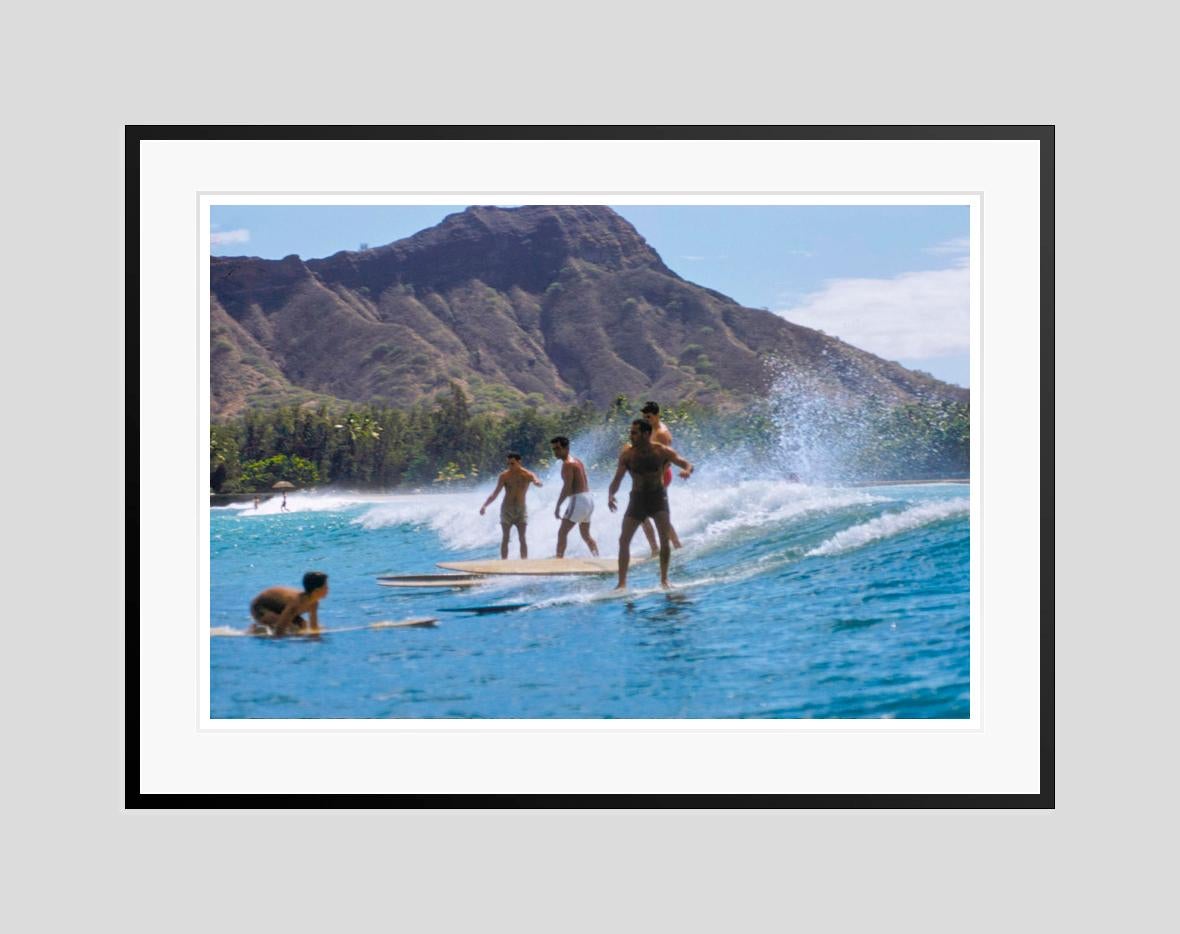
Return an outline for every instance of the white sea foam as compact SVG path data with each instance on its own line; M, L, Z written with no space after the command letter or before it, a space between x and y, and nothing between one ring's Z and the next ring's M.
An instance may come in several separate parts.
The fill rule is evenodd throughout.
M933 502L913 506L898 513L891 513L841 531L808 553L808 557L837 554L935 522L969 513L969 501L966 497Z
M689 481L675 480L669 493L672 521L686 549L712 549L738 536L781 524L803 514L832 511L884 501L881 497L858 490L816 487L770 479L756 479L730 483L700 481L695 477ZM356 520L364 529L375 530L400 526L416 527L434 532L448 549L459 552L484 549L497 552L501 538L498 499L480 517L479 508L495 486L489 479L482 488L467 488L416 495L390 495L375 503ZM527 495L529 515L528 534L530 557L553 555L559 523L552 517L561 488L559 469L555 467L541 474L545 486L531 489ZM590 476L596 504L590 526L602 557L615 555L631 481L625 479L618 495L619 510L612 514L606 505L609 478ZM576 529L570 531L566 554L572 558L590 554ZM632 543L633 554L647 550L642 531ZM515 530L510 537L510 558L518 555Z
M737 535L753 533L782 525L800 516L837 511L851 507L882 502L882 498L863 491L809 486L777 480L758 479L745 481L719 488L693 488L689 496L689 485L679 487L673 510L673 522L683 540L690 536L701 547L727 544Z
M359 504L379 502L389 498L389 494L339 491L327 492L300 491L286 494L287 510L282 509L283 500L280 494L263 501L256 510L251 501L230 504L228 508L236 510L242 517L259 516L272 516L290 513L313 512L336 512Z

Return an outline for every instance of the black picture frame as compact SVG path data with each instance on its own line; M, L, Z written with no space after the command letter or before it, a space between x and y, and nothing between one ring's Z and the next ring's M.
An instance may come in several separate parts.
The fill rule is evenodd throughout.
M1055 807L1054 606L1053 588L1054 510L1051 488L1054 465L1054 157L1054 127L1050 125L976 126L266 126L125 126L126 214L125 248L126 319L130 326L138 323L140 311L140 143L151 140L461 140L465 139L544 140L589 139L604 141L653 140L1027 140L1039 144L1040 296L1040 550L1039 789L1036 793L922 794L473 794L215 794L143 793L140 783L141 750L140 619L128 614L126 624L125 808L398 808L554 808L664 809L867 808L878 809L979 808L1051 809ZM140 527L139 491L141 451L128 451L126 477L129 525ZM139 367L131 365L127 374L126 411L133 439L141 438ZM127 327L128 358L138 359L138 327ZM129 561L127 585L139 591L139 562Z

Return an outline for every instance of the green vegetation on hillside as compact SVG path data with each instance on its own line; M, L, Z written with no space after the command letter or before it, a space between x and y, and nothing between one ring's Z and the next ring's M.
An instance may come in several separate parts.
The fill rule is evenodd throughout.
M548 440L558 434L576 438L592 435L606 439L597 451L574 450L594 468L607 471L643 401L620 396L605 412L587 403L556 410L531 406L506 414L476 413L463 388L454 383L432 403L405 410L374 406L350 408L316 404L252 410L239 418L212 425L210 439L210 484L213 492L263 492L282 479L303 487L330 483L352 488L389 489L405 485L442 484L494 477L503 467L505 452L517 450L532 469L544 468L552 461ZM688 401L664 406L663 418L673 432L676 450L695 462L731 459L735 469L760 464L784 475L796 472L803 480L830 481L966 477L969 466L969 412L967 404L950 402L869 408L855 414L813 402L805 409L758 401L739 413L718 413Z

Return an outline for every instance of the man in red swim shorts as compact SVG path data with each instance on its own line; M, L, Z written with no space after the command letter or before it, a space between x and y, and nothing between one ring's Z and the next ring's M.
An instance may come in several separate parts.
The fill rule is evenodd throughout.
M666 447L672 447L672 435L668 427L660 418L660 407L655 401L648 401L641 410L642 416L652 427L651 441ZM658 552L655 532L651 519L646 519L642 527L654 557ZM670 486L674 474L670 462L665 468L662 478L662 484L666 488ZM670 527L670 541L672 546L676 548L682 547L681 542L674 528ZM680 476L686 480L688 475L683 469Z

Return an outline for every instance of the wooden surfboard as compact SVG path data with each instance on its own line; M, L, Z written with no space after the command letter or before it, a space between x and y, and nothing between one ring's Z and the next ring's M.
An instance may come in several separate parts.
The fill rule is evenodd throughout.
M612 574L618 571L617 558L591 558L561 558L478 560L447 562L439 562L437 566L445 569L483 575L555 575ZM642 563L647 557L631 559L631 565Z
M443 574L426 573L422 574L385 574L377 575L377 581L404 582L437 582L449 583L465 581L476 581L485 576L480 574L466 573L455 573Z
M268 633L259 633L225 627L216 627L210 631L210 637L230 637L303 639L348 632L409 627L434 627L438 618L426 617L416 617L402 620L383 620L359 626L324 628L317 630L300 630L281 637Z
M528 607L531 604L519 603L517 604L499 604L495 605L439 608L438 612L469 613L482 615L486 614L508 612Z
M458 579L451 581L445 580L451 575L444 575L435 580L377 580L378 584L383 587L429 589L461 589L471 587L486 580L486 576L480 575L467 578L455 574Z

